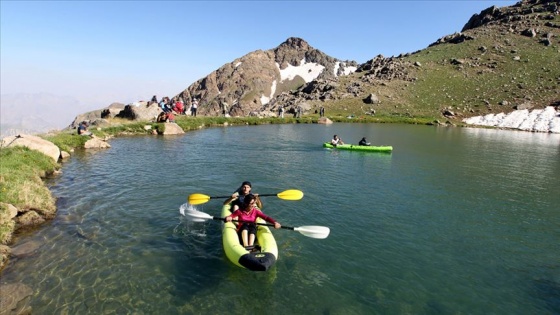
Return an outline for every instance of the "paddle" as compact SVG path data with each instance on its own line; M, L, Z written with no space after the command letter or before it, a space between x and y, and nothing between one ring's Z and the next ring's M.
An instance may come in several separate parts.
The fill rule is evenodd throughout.
M299 200L303 198L303 192L299 190L291 189L290 190L286 190L277 194L259 194L259 197L276 196L284 200ZM202 204L207 202L212 198L216 199L221 198L230 198L232 195L226 196L210 196L198 193L195 193L188 196L188 203L195 205Z
M307 226L295 227L281 226L282 229L286 229L296 231L308 237L319 239L324 239L328 237L330 230L328 227L320 226ZM214 217L206 213L202 212L192 209L188 209L187 211L181 212L190 219L195 222L203 222L207 220L216 220L225 222L225 218L218 217ZM254 223L258 225L269 226L274 226L274 224L262 223ZM234 222L245 222L243 221L231 221Z

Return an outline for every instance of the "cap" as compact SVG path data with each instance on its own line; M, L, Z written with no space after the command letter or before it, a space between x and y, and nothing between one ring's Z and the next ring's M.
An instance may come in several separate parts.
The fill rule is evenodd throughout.
M248 181L244 181L241 186L249 185L247 186L252 187L251 183Z

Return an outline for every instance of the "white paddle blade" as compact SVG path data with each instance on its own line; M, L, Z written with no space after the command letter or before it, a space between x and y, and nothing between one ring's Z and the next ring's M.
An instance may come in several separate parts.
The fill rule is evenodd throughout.
M193 209L187 209L184 215L190 220L194 222L204 222L212 218L213 217L203 212L198 211Z
M309 237L319 239L323 239L327 238L330 233L330 229L328 227L320 226L302 226L300 227L295 227L294 230L297 231L302 234Z
M198 211L195 209L197 208L192 205L188 203L185 203L181 205L179 210L182 215L185 216L185 212L188 211Z

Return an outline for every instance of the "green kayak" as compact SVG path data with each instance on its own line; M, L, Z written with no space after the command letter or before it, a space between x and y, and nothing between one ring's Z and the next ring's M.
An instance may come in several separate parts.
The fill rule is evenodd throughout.
M329 142L325 142L322 147L329 148L334 149L334 148L342 150L368 151L375 152L390 152L393 150L392 146L363 146L350 144L346 144L334 146Z

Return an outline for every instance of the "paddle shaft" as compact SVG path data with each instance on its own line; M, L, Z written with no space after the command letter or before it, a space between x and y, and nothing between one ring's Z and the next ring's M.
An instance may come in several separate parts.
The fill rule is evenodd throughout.
M258 194L259 197L276 196L278 195L276 194ZM212 196L208 198L229 198L233 196L231 195L227 195L229 196Z
M232 221L230 222L243 223L253 223L257 225L268 226L272 227L276 226L274 224L264 223L260 223L244 221ZM226 218L216 217L212 217L213 220L216 220L226 222L225 219ZM281 228L290 230L294 230L296 228L292 227L286 226L281 226Z

